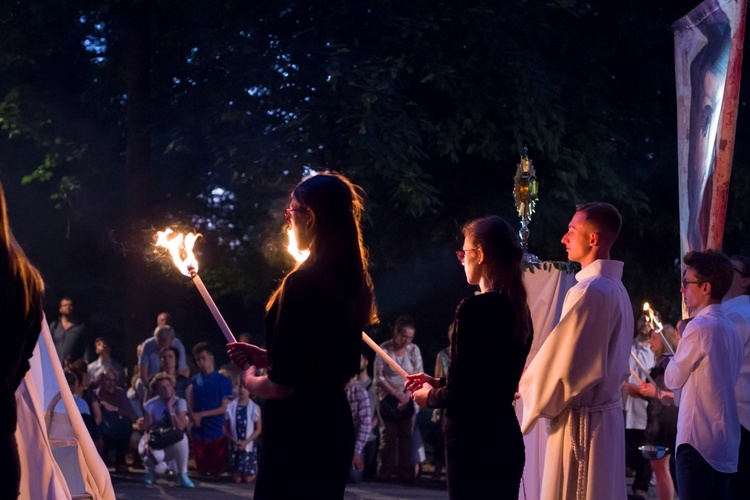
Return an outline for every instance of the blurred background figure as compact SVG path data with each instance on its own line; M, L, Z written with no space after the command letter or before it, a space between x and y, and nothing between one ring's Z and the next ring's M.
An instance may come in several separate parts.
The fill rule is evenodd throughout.
M413 458L413 436L416 419L416 406L405 386L405 379L380 357L376 357L373 373L378 393L378 411L382 424L380 451L380 462L378 477L382 480L412 481L415 476L415 466ZM410 316L402 315L397 318L394 324L393 337L379 345L408 375L423 372L423 361L420 349L414 342L415 334L415 322ZM396 411L387 411L386 405L391 407Z
M50 332L54 341L56 350L61 362L64 363L68 360L74 360L82 358L88 362L92 360L91 350L89 345L88 334L86 327L75 315L73 300L69 297L63 297L59 303L59 318L53 321L49 324Z
M743 498L750 489L750 325L750 257L742 255L735 255L729 258L734 268L733 280L730 289L722 300L722 305L729 316L737 324L741 335L744 348L744 357L739 379L736 387L735 394L737 399L740 423L740 452L737 472L732 474L730 482L732 499ZM739 318L732 317L732 313L736 314Z
M639 449L645 442L644 434L647 424L647 401L640 396L637 379L631 374L627 382L623 384L624 392L623 398L626 446L626 466L634 477L632 488L632 497L636 499L643 498L647 495L652 474L651 466ZM648 320L647 312L643 312L637 319L631 351L647 371L652 369L656 360L649 344L652 330ZM644 372L631 356L628 359L630 367L642 381L646 378L648 372ZM660 322L659 312L655 314Z
M186 391L186 397L190 419L193 425L190 429L192 449L196 469L201 475L210 474L218 476L225 471L227 464L227 442L223 428L224 416L227 406L232 399L233 390L230 379L218 372L215 366L215 359L210 345L206 342L200 342L193 347L192 352L200 371L192 377L191 382Z
M173 346L178 349L179 353L178 365L177 372L185 376L189 376L189 371L186 364L184 346L176 337L174 329L168 325L159 325L155 329L152 337L144 341L141 346L138 363L142 382L146 386L150 378L154 376L160 369L160 353L163 348Z
M164 464L159 469L164 470L171 465L172 472L176 474L178 483L181 487L193 488L194 484L190 479L187 473L188 468L189 448L186 426L188 421L187 414L187 405L185 400L176 396L174 390L174 378L167 373L161 372L154 376L149 386L150 391L156 395L145 404L145 432L139 444L139 453L146 467L146 472L142 481L147 484L153 484L158 464ZM181 440L162 449L153 449L148 445L149 433L153 431L157 425L162 425L168 428L175 428L183 431Z
M669 348L665 346L660 335L655 331L651 331L649 344L655 355L656 361L655 365L649 372L657 387L645 380L639 386L640 395L647 400L647 424L645 434L645 442L650 445L667 447L668 451L666 455L660 458L650 460L650 466L656 480L657 493L659 500L673 500L676 488L675 463L675 453L678 410L674 400L674 393L665 387L664 380L664 372L671 357L670 353L676 350L678 341L675 335L675 328L669 324L664 324L662 332L668 343Z
M117 473L129 472L126 462L126 454L129 448L131 434L137 424L138 418L132 407L125 390L116 386L116 373L105 369L101 374L98 381L99 386L95 392L95 398L92 408L95 420L99 428L102 444L101 451L102 457L108 465L113 465Z
M228 404L224 417L224 433L229 442L228 469L235 483L250 483L256 478L258 466L257 439L262 432L261 415L261 409L252 399L250 393L238 377L236 382L237 386L238 397Z
M87 365L87 369L89 380L97 380L99 376L105 369L112 370L117 373L117 386L127 389L128 385L127 377L123 365L111 357L111 345L105 337L99 337L95 339L94 347L97 358Z
M430 436L430 440L433 446L433 464L434 470L430 481L439 482L442 478L442 473L445 466L445 457L444 420L445 408L434 408L432 421L435 423ZM448 339L449 345L440 351L436 356L435 368L434 375L436 379L444 378L447 379L448 375L450 359L450 343L454 329L453 322L448 329Z
M364 468L364 448L371 433L372 417L372 409L369 396L364 386L360 383L355 375L349 382L346 387L346 394L351 410L355 433L355 442L352 462L349 471L349 482L356 483L362 481Z

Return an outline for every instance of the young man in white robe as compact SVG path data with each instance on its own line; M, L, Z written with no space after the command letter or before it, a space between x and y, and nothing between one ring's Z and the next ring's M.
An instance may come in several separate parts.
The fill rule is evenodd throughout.
M730 288L733 277L733 267L728 257L715 249L702 252L689 252L682 258L685 265L681 289L686 307L693 312L693 318L685 329L674 356L667 366L664 376L665 385L672 390L681 389L676 438L676 467L678 491L681 500L730 499L730 475L737 471L740 437L740 425L735 389L743 359L743 345L737 324L727 315L721 301Z
M628 363L634 329L634 314L629 297L621 281L623 262L610 260L610 250L619 233L622 218L616 208L608 203L595 202L578 206L562 240L571 261L580 262L582 269L576 276L578 283L567 292L560 320L522 376L519 387L524 410L521 427L524 434L529 433L540 418L550 419L542 484L541 498L568 499L580 498L618 500L626 500L625 465L625 441L621 397L621 385L629 372Z

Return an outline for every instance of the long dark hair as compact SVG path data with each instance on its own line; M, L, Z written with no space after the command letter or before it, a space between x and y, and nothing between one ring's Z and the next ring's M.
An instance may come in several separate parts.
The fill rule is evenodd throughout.
M16 318L26 318L32 310L37 309L44 291L44 283L38 271L30 262L24 252L15 239L10 229L4 192L0 183L0 302L3 306L0 310L2 324L18 324L17 322L9 323L12 314ZM21 310L13 311L7 309L12 302L21 305ZM20 292L15 301L9 300Z
M297 266L287 277L299 269L323 268L331 279L336 280L356 297L355 303L356 315L359 325L363 328L378 321L372 281L368 269L368 254L363 242L361 227L361 216L364 208L362 190L341 174L330 172L325 172L304 179L293 190L292 197L309 210L312 217L310 254L308 258ZM269 309L283 291L286 278L270 298L265 308Z
M462 232L465 237L470 239L482 249L486 271L485 278L489 289L505 293L509 298L514 309L518 315L518 320L516 324L515 337L524 344L533 335L533 329L530 312L527 301L527 294L523 279L523 269L522 264L523 252L520 246L516 233L504 219L498 216L489 216L470 221L463 227Z

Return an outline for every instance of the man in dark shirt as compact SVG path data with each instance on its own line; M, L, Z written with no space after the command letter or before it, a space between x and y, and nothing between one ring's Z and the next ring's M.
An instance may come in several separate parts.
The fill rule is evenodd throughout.
M64 365L66 361L72 361L83 358L87 361L91 361L91 353L88 344L87 334L85 325L76 319L74 313L73 301L70 297L65 297L60 300L59 310L60 318L54 321L49 325L52 337L54 341L58 356Z

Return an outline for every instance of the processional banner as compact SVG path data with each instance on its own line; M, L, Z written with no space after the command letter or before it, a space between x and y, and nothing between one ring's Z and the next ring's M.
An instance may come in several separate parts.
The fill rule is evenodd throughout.
M705 0L685 16L672 24L675 40L675 69L676 73L680 230L681 256L692 250L721 249L733 155L740 84L747 0Z

